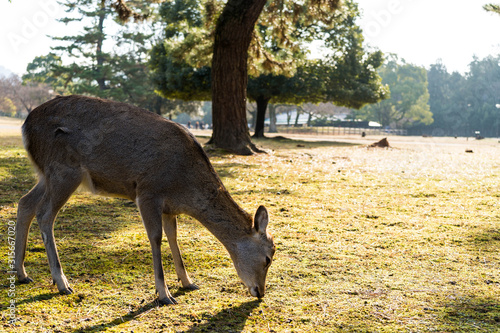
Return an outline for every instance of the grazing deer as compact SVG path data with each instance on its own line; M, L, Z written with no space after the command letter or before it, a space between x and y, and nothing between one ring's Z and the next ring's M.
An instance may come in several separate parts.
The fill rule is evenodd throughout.
M177 224L176 215L183 213L198 219L228 250L238 274L253 296L260 298L265 294L265 279L275 251L275 247L272 236L267 232L268 212L262 205L258 208L254 219L237 205L223 185L202 148L193 135L182 127L155 114L131 105L100 99L81 96L59 96L33 109L22 126L24 145L39 176L38 184L21 199L18 206L15 249L15 267L19 281L25 283L34 281L26 275L24 263L28 234L32 220L36 215L46 250L53 280L61 294L69 294L73 292L62 270L53 233L53 224L58 212L72 194L81 184L95 193L127 198L135 201L139 209L152 249L155 284L161 304L176 304L165 283L161 254L162 227L167 237L173 257L176 273L184 288L198 289L186 271L177 242Z

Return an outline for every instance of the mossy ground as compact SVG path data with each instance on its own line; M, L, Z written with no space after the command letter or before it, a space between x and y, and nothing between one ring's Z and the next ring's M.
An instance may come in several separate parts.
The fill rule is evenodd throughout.
M368 149L358 145L335 142L312 142L277 139L256 141L269 153L245 157L210 151L212 163L235 200L246 210L253 213L260 204L266 205L271 215L270 230L274 235L278 250L269 272L267 295L260 301L252 298L239 280L228 255L220 243L196 221L186 216L179 217L179 241L188 270L201 290L186 292L177 282L166 238L163 248L167 284L179 305L159 307L155 301L152 261L150 247L136 207L125 200L98 197L77 192L61 211L55 223L55 234L64 271L75 291L73 295L61 296L52 284L44 248L36 220L31 227L25 268L35 283L15 286L16 324L9 325L8 294L8 221L15 221L17 201L37 182L18 136L2 136L0 140L0 256L2 264L0 331L41 332L343 332L500 332L500 145L496 140L484 141L408 139L390 149Z

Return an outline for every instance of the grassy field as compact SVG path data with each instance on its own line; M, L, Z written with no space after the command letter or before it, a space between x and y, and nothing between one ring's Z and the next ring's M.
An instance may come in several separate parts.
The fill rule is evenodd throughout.
M260 302L252 298L239 280L228 255L220 243L196 221L186 216L179 217L179 241L189 271L201 290L186 292L177 282L166 238L164 242L164 261L167 283L179 305L159 307L155 301L152 258L148 241L136 208L127 201L93 196L83 193L76 193L57 217L55 232L63 269L76 293L62 297L52 285L44 247L36 221L32 224L25 267L35 283L15 286L15 325L9 325L9 288L7 227L15 218L17 202L36 182L19 136L1 136L0 141L0 251L2 278L0 331L39 332L445 332L500 332L500 145L496 140L468 141L464 139L390 138L393 149L370 149L352 143L286 140L278 138L258 141L270 153L244 157L210 152L212 162L234 199L252 214L260 204L267 205L271 215L270 230L274 235L278 250L268 276L268 292Z

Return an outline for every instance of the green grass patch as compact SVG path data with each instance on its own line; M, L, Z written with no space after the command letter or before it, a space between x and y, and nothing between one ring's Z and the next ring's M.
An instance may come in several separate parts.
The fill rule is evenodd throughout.
M475 154L466 154L465 149L476 143L451 141L449 145L407 142L393 149L369 149L347 143L298 141L278 137L256 141L269 153L243 157L210 149L211 161L234 199L252 214L260 204L266 205L271 215L270 230L275 237L277 252L269 273L267 294L260 302L252 298L238 279L229 256L220 243L196 221L186 216L179 217L179 240L188 271L201 289L189 292L182 289L176 278L172 259L165 238L163 256L167 283L179 305L159 307L155 300L152 257L148 240L136 208L127 201L76 193L60 212L55 225L55 235L64 271L75 291L73 295L61 296L52 284L45 251L36 220L31 228L25 267L35 283L15 286L16 324L9 324L8 274L2 274L0 331L37 332L342 332L496 332L500 326L500 207L497 200L500 195L500 151L497 144L484 142L473 147ZM0 259L2 272L7 273L8 239L7 221L15 221L18 200L37 182L19 137L0 137Z

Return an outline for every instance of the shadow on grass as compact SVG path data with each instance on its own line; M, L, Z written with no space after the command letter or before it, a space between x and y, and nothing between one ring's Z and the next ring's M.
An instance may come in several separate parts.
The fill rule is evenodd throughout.
M224 309L209 319L206 323L200 324L195 324L189 329L182 332L186 333L191 332L225 332L223 331L239 332L243 331L246 322L252 311L258 306L261 301L259 300L249 301L238 306ZM100 332L128 322L137 319L151 310L159 306L157 300L155 300L123 316L120 316L107 323L98 324L90 327L83 327L75 330L74 332ZM178 292L173 296L179 296ZM179 293L185 293L183 290Z
M16 302L16 306L18 306L24 304L29 304L35 302L44 301L49 300L55 297L59 296L64 297L57 292L50 293L47 293L41 294L27 298L23 300ZM20 285L20 283L16 282L16 285Z
M57 233L63 232L64 236L68 236L72 235L80 239L85 234L91 237L98 235L109 235L121 230L126 229L132 224L138 223L137 215L139 214L135 204L129 205L129 201L122 199L104 200L98 196L90 196L84 199L88 202L82 203L68 203L61 209L59 214L55 221L54 231Z
M216 169L217 173L221 179L228 178L233 178L237 177L239 170L246 169L254 169L258 167L259 166L252 164L236 163L232 162L234 163L225 163L214 165L215 170ZM238 172L231 171L231 169L235 169L233 168L238 168Z
M470 295L460 297L453 301L443 304L443 314L441 320L437 320L437 325L443 325L442 329L450 330L454 332L478 332L476 331L492 332L497 331L500 326L500 303L497 298L482 297L474 295Z
M470 240L472 244L479 248L486 251L489 247L493 252L496 252L500 243L500 228L490 228L488 229L484 229L479 232L474 233L470 235Z
M233 332L239 332L243 331L246 322L252 311L259 306L261 300L252 300L254 301L245 302L238 306L224 309L209 319L206 323L198 324L183 332L185 333L198 332L224 332L228 331Z
M98 324L93 326L87 327L83 327L75 330L74 332L82 332L80 333L89 332L99 332L122 324L136 319L142 315L155 308L158 307L158 302L156 300L142 306L136 310L130 312L124 316L120 316L114 319L107 323Z

